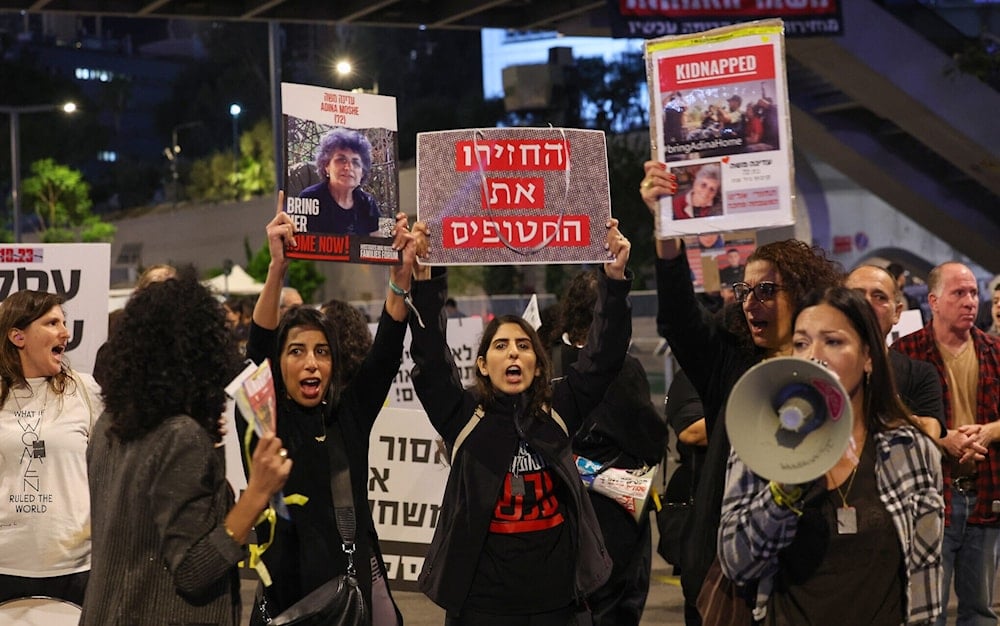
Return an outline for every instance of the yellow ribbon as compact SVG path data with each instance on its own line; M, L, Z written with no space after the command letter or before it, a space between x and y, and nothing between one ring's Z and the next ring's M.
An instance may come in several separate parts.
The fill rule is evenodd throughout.
M257 571L261 581L265 587L271 586L272 582L268 569L262 559L264 553L274 541L277 515L273 506L269 504L261 513L255 522L255 527L265 522L269 523L269 538L264 544L248 544L249 556L248 565ZM247 465L249 469L252 464L249 450L252 442L253 430L248 427L245 434L243 447ZM299 494L290 494L282 498L286 505L305 505L309 499L306 495Z

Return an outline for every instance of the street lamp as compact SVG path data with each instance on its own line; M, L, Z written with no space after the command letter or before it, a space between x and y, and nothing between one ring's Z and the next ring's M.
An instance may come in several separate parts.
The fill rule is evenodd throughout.
M177 125L173 127L171 135L171 145L163 150L164 154L170 163L173 192L173 198L175 207L178 201L179 191L178 187L179 183L178 162L179 155L181 151L178 134L179 130L200 125L201 121L195 121Z
M348 78L349 76L357 74L350 60L346 59L342 59L335 64L334 68L336 73L342 80ZM377 78L369 77L372 81L373 85L371 89L367 90L362 87L356 87L350 90L353 92L364 93L368 92L377 95L379 91Z
M20 114L26 114L56 111L61 110L66 113L72 113L76 111L76 103L69 102L59 105L0 106L0 112L9 115L10 123L12 180L12 217L15 243L21 243L20 201Z
M233 119L233 184L236 185L236 176L238 163L240 159L240 138L239 133L240 115L243 111L243 107L235 103L229 105L229 114Z

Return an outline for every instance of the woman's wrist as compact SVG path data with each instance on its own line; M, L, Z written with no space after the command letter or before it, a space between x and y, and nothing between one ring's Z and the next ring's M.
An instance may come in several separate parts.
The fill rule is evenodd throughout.
M410 286L408 283L405 287L398 284L390 277L388 282L388 286L391 292L398 296L405 298L409 295L410 291Z

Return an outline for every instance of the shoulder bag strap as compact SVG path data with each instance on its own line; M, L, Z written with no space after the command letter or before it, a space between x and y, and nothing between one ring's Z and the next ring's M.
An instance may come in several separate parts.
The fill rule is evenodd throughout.
M350 478L350 471L341 429L337 423L333 423L328 429L327 448L330 460L331 476L331 490L334 506L336 524L343 542L342 548L348 556L348 574L356 575L354 560L356 520Z

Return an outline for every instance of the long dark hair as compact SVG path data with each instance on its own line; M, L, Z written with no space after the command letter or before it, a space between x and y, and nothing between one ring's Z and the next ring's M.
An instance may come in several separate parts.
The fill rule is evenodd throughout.
M560 300L559 328L557 332L566 333L570 341L578 346L586 342L589 329L592 323L595 307L599 293L599 270L588 270L579 272L571 279Z
M485 358L494 337L503 324L515 324L521 328L530 339L536 358L536 369L534 378L526 393L529 397L526 415L533 416L541 412L551 399L552 391L550 378L552 371L549 355L537 332L526 320L516 315L496 316L485 328L477 352L477 358ZM487 408L496 401L497 393L488 375L483 375L477 366L475 372L476 379L475 384L484 404Z
M323 333L330 347L332 364L330 384L324 398L330 410L336 406L339 399L342 383L340 344L329 318L320 311L310 307L302 306L294 306L286 311L282 317L277 328L277 341L276 352L279 362L273 363L272 368L274 375L276 391L279 398L287 398L286 387L280 371L280 360L290 331L295 328L312 329Z
M131 296L106 349L116 365L108 371L102 391L106 408L112 421L111 434L124 441L140 438L172 415L187 414L218 441L220 437L218 421L225 408L224 387L238 370L240 361L236 347L226 326L222 307L204 286L199 284L192 268L186 268L175 278L151 284Z
M65 299L59 295L35 290L22 290L9 295L0 306L0 369L0 382L3 386L0 390L0 407L7 402L11 388L28 386L23 370L19 350L9 339L9 332L13 329L24 330L56 306L61 306ZM58 374L49 378L50 388L57 393L64 393L71 379L64 354L61 370Z
M803 309L824 304L833 307L845 315L860 338L862 344L868 351L872 364L870 377L863 381L863 399L866 427L870 433L881 432L897 427L904 423L912 425L923 432L899 397L885 347L884 340L878 321L868 301L856 291L842 286L837 286L811 292L805 299L803 305L795 315L796 320Z

